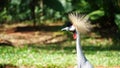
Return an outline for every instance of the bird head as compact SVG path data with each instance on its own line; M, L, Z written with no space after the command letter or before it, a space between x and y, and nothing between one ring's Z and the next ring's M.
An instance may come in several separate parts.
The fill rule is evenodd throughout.
M65 27L60 30L65 31L69 31L73 33L73 38L76 39L77 38L76 35L76 30L74 26L72 25Z
M81 34L86 34L91 31L91 30L94 26L90 24L89 17L85 15L81 15L77 13L72 13L68 14L68 17L72 24L72 25L66 27L61 30L65 31L69 31L73 32L73 38L76 39L77 38L76 33L77 32L79 32Z

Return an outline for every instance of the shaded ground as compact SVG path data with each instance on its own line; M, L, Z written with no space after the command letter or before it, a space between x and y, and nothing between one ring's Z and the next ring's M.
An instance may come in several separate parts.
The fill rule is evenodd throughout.
M23 44L43 44L56 43L61 42L66 40L66 36L63 35L60 31L62 24L52 24L46 25L34 26L36 27L29 25L22 25L16 24L19 26L14 26L12 25L8 27L1 28L0 31L0 42L1 44L5 44L17 46L23 46Z

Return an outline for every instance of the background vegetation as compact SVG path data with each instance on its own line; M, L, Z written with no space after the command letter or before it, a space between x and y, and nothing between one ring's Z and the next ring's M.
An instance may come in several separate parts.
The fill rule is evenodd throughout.
M24 21L29 20L33 20L34 25L36 22L44 23L40 21L49 20L64 20L65 22L66 18L66 15L70 12L77 12L83 14L89 15L91 20L95 23L97 23L101 25L101 26L112 27L120 28L120 10L120 1L118 0L100 0L96 0L92 1L88 0L57 0L16 0L7 0L3 1L1 0L0 3L1 3L0 8L0 21L1 23L12 22Z

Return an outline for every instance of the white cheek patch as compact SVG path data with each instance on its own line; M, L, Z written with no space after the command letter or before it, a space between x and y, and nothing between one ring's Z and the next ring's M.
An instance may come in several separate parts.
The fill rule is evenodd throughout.
M70 32L71 31L75 31L75 27L73 25L69 27Z

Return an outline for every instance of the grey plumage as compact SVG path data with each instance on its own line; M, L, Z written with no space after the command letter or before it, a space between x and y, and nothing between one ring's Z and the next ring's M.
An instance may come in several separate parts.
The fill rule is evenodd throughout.
M72 13L68 15L69 18L73 25L76 29L77 36L76 43L77 59L77 68L93 68L93 67L89 61L87 60L82 51L81 45L80 42L80 34L82 33L86 33L90 31L92 27L92 26L89 22L88 17L84 15L80 15L76 13Z

